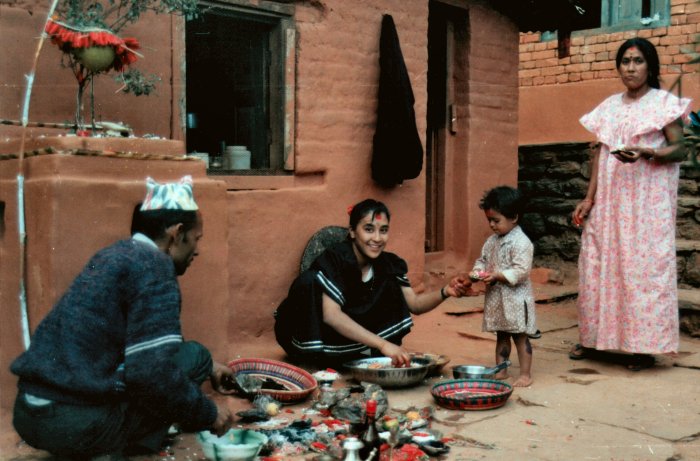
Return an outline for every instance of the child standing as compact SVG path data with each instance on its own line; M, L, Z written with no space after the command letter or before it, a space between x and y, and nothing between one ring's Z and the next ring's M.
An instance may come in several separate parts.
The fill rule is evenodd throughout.
M486 285L483 331L497 332L496 363L499 364L509 358L511 350L511 337L516 348L521 373L512 386L526 387L532 384L531 370L532 360L532 349L528 336L536 332L534 300L530 278L533 254L533 245L518 224L524 208L524 200L519 190L506 186L500 186L486 192L479 205L485 215L494 234L487 239L470 275L473 280L482 280ZM509 377L507 371L503 370L496 375L497 380Z

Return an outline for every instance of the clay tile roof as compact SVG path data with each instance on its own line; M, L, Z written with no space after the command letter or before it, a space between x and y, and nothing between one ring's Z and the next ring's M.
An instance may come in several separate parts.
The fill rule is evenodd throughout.
M513 20L518 26L521 32L556 30L577 30L576 24L585 22L586 16L592 14L592 8L600 8L600 1L584 0L490 0L488 3L500 12Z

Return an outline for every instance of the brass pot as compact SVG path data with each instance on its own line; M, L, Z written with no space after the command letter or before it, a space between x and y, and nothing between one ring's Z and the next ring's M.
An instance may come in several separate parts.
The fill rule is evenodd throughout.
M116 56L115 49L111 46L91 46L93 47L82 48L78 48L73 51L73 53L83 66L93 72L100 72L109 68L112 64Z

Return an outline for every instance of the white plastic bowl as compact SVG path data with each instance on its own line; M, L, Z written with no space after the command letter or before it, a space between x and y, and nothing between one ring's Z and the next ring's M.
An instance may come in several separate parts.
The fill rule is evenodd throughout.
M268 440L267 436L259 432L245 429L231 429L226 433L219 437L208 431L198 432L197 439L201 446L204 455L208 460L217 461L247 461L254 460L259 453L262 447Z

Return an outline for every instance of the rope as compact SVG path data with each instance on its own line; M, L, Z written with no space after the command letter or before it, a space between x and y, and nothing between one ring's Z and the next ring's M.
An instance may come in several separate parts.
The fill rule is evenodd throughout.
M47 147L30 151L26 151L21 154L0 154L0 160L11 160L15 159L46 155L65 155L88 156L142 160L175 161L202 161L198 158L184 155L176 156L161 154L154 154L134 152L111 151L107 151L83 149L56 149L52 147Z

